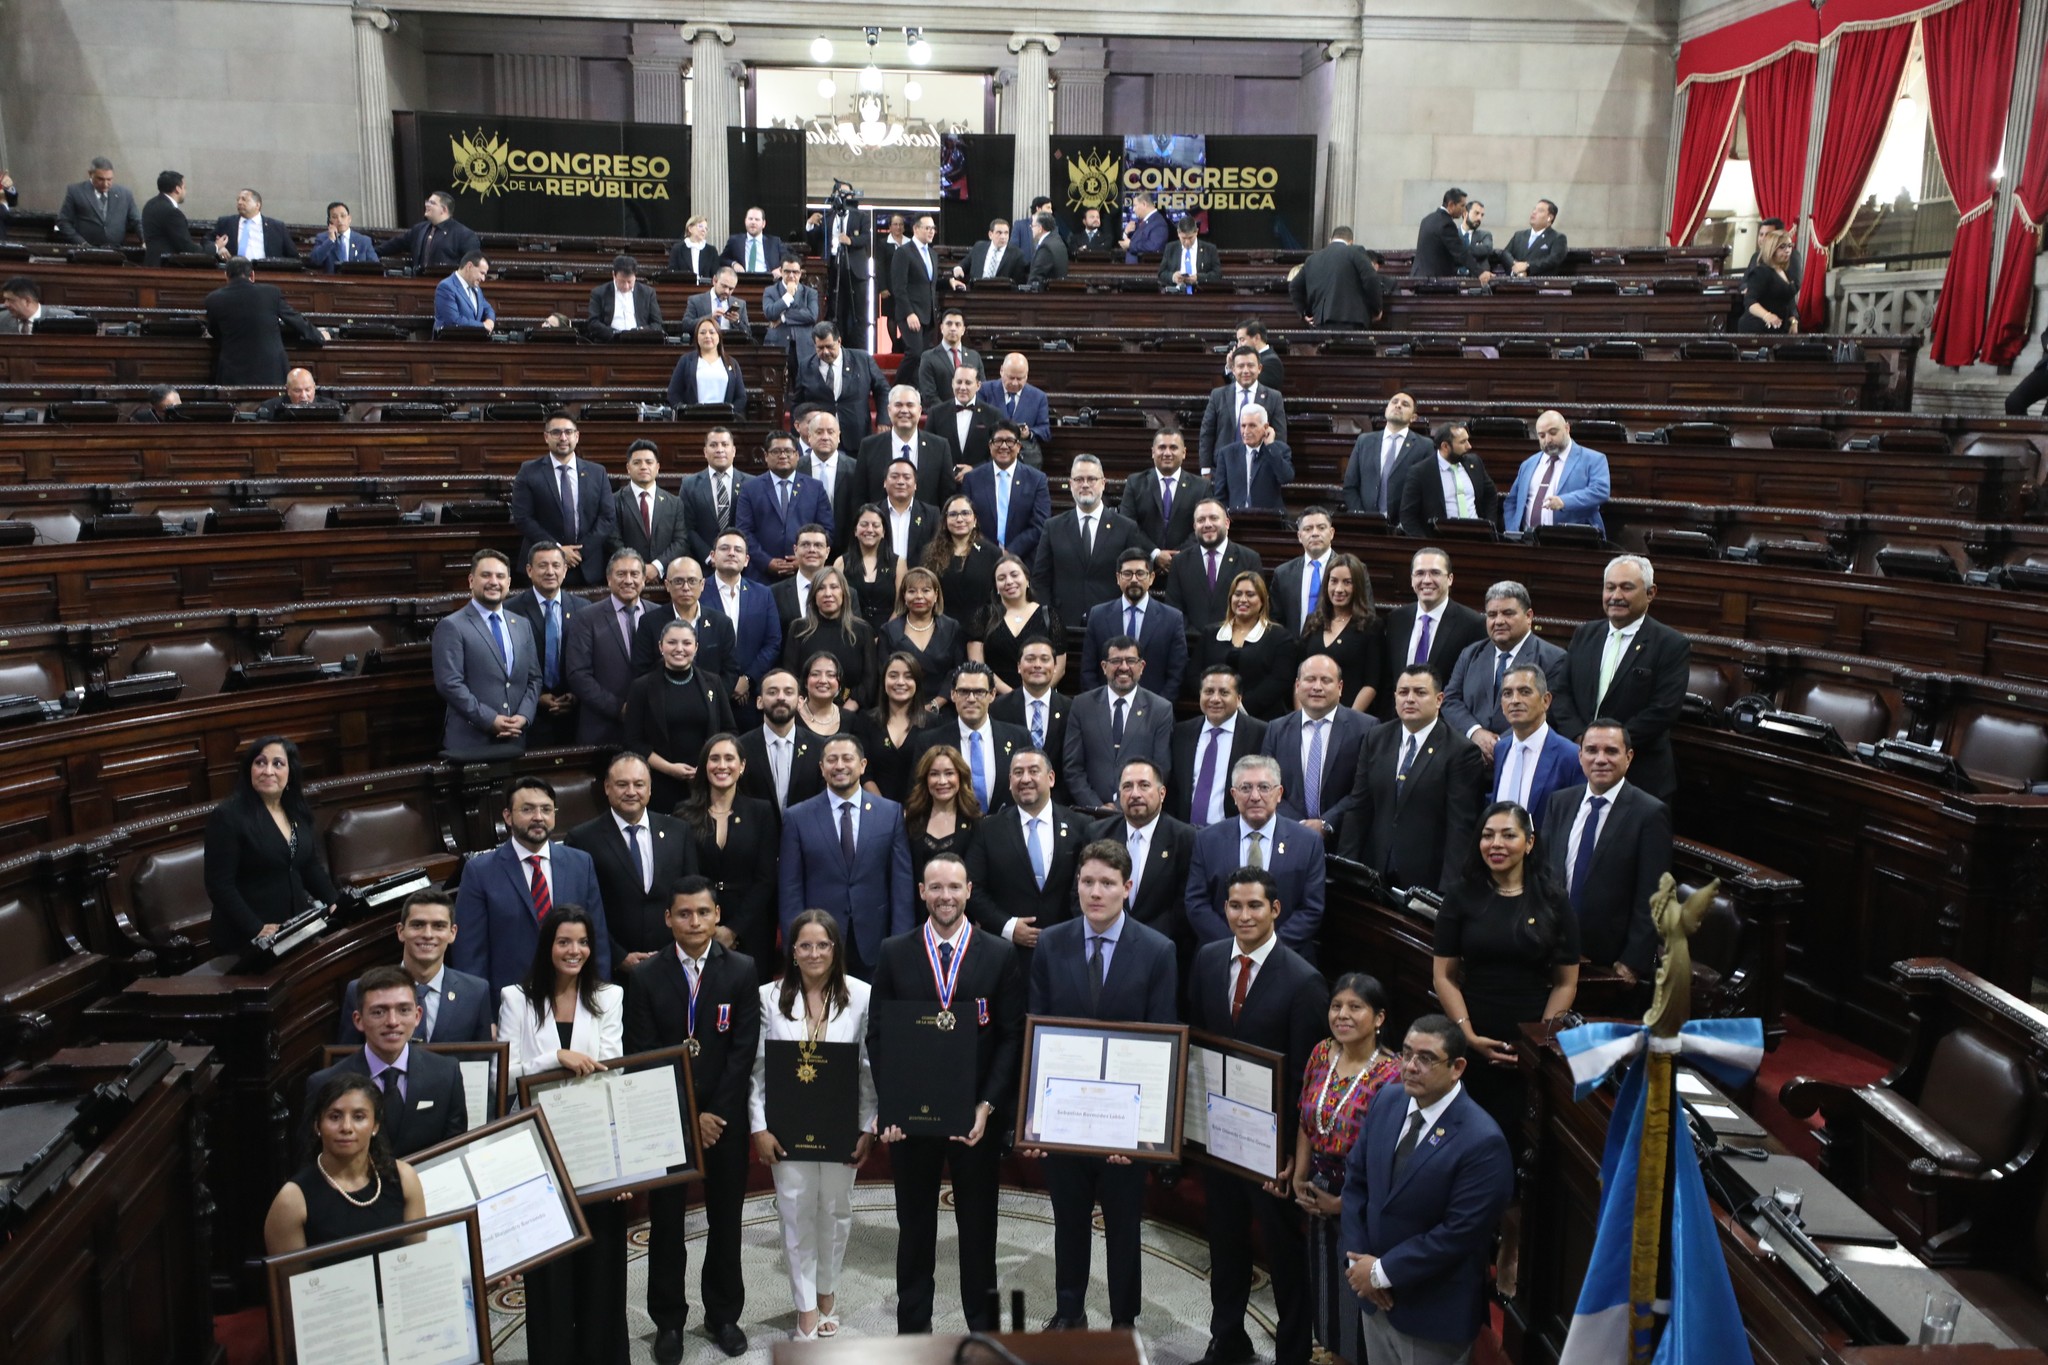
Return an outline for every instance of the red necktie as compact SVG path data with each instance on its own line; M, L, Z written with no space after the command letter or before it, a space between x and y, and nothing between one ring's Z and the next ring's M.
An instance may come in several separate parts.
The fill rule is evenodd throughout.
M1238 958L1240 968L1233 994L1231 1009L1232 1023L1237 1022L1247 995L1253 968L1253 959L1247 955L1240 954Z
M544 919L552 907L551 894L542 858L536 854L528 859L532 867L531 898L536 919ZM1241 978L1239 993L1240 1003L1242 998L1243 982Z
M639 496L640 500L640 512L644 531L651 541L652 534L651 521L651 496L647 491L642 491Z
M956 371L960 366L960 355L957 348L948 348L953 367Z

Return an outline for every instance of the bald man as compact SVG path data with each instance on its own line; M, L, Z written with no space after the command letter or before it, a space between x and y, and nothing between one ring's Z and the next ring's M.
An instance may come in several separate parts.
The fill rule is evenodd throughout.
M986 381L981 385L980 400L1002 411L1003 418L1025 428L1040 448L1050 441L1050 418L1048 398L1043 390L1029 383L1029 361L1022 353L1012 352L1005 356L999 369L999 378ZM1027 441L1025 453L1026 463L1041 465L1040 453Z
M1535 420L1539 450L1522 462L1511 493L1501 507L1503 528L1510 533L1526 534L1543 526L1569 524L1588 525L1604 538L1604 523L1600 512L1612 489L1607 456L1578 444L1572 439L1570 426L1559 412L1547 409Z
M280 420L283 408L308 408L318 402L317 384L311 372L304 368L293 368L287 373L283 395L266 401L257 408L258 419L267 421Z

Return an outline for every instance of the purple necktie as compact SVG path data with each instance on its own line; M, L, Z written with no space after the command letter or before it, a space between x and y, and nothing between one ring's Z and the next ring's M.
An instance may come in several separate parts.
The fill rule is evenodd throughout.
M1425 614L1422 619L1421 632L1411 664L1416 665L1426 664L1430 650L1433 619Z
M1200 766L1194 794L1194 804L1190 813L1191 822L1199 826L1205 823L1217 771L1218 753L1222 746L1224 731L1219 727L1212 725L1208 732L1209 743Z
M1207 584L1212 593L1216 586L1218 569L1217 552L1213 547L1206 552L1207 574Z
M1171 524L1175 479L1169 476L1161 476L1162 502L1162 521Z

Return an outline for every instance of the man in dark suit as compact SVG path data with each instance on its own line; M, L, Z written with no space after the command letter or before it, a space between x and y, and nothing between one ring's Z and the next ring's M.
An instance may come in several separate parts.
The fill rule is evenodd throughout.
M977 371L964 364L952 373L948 400L930 409L925 426L926 432L937 436L951 446L955 476L964 483L967 476L962 470L971 471L989 461L989 440L997 424L1007 420L1001 410L981 400L979 392L981 382ZM925 360L945 355L943 350L926 351Z
M1106 837L1084 845L1079 858L1075 895L1079 916L1046 929L1030 965L1029 1009L1034 1016L1178 1024L1178 969L1173 942L1126 911L1132 887L1132 856L1122 842ZM1142 1304L1140 1231L1146 1182L1144 1169L1126 1157L1057 1153L1046 1156L1045 1173L1054 1214L1056 1307L1044 1330L1086 1330L1094 1207L1103 1207L1111 1321L1116 1330L1132 1328Z
M442 748L452 754L523 753L537 710L544 681L536 639L524 619L503 610L511 581L511 565L502 552L485 549L473 553L468 584L472 600L435 623L431 641L435 688L445 707Z
M960 486L972 503L984 535L995 541L1000 549L1031 562L1050 514L1049 484L1044 473L1020 462L1024 430L1012 421L1001 420L989 435L989 462L970 469Z
M784 259L784 242L778 237L767 233L764 211L758 205L747 209L744 216L744 232L730 235L720 254L720 260L740 272L753 275L762 275L778 271Z
M917 467L917 500L939 507L954 488L952 448L940 437L920 428L921 402L914 387L898 383L887 391L888 428L864 439L859 449L861 502L881 502L886 496L886 478L891 462L907 459Z
M327 228L316 236L307 262L311 267L332 274L344 263L379 263L381 259L368 234L353 231L350 207L344 201L333 201L327 207ZM145 205L145 227L148 222L148 211Z
M633 640L632 669L635 679L661 665L660 641L667 624L680 619L693 627L698 648L692 666L723 678L728 700L742 675L734 626L721 612L709 610L703 605L704 569L693 559L683 556L672 563L670 572L662 582L648 584L642 595L643 611Z
M1105 256L1118 247L1114 234L1103 226L1103 215L1099 208L1090 207L1083 211L1081 225L1074 232L1068 242L1071 255L1092 255Z
M1460 1027L1441 1014L1430 1014L1412 1023L1402 1044L1402 1086L1384 1086L1370 1105L1347 1161L1339 1246L1347 1258L1346 1282L1363 1303L1362 1346L1371 1361L1466 1360L1488 1317L1488 1273L1500 1221L1515 1190L1511 1147L1491 1117L1464 1090L1461 1080L1468 1063L1466 1039Z
M934 343L936 284L939 268L932 244L936 229L935 219L927 212L913 218L911 239L898 249L891 264L889 285L892 313L900 335L904 357L912 362Z
M994 673L985 663L971 660L956 667L948 689L953 712L951 719L939 719L913 732L909 739L913 769L930 749L943 746L956 748L968 764L968 782L983 812L992 813L1010 802L1009 775L1014 755L1033 746L1027 729L990 717L995 683Z
M1282 1055L1279 1121L1282 1152L1294 1150L1301 1081L1311 1051L1328 1033L1329 991L1321 975L1276 932L1277 923L1292 910L1273 874L1244 865L1220 875L1220 906L1229 931L1198 949L1189 982L1187 1019L1191 1026ZM1204 1168L1205 1222L1211 1260L1210 1289L1212 1308L1209 1344L1201 1365L1249 1365L1256 1357L1243 1325L1252 1278L1252 1229L1256 1223L1263 1241L1278 1314L1275 1357L1279 1365L1309 1365L1313 1305L1300 1209L1285 1197L1293 1163L1284 1159L1279 1170L1257 1186L1251 1174Z
M219 216L214 226L214 250L222 261L238 256L248 259L299 259L297 248L285 224L262 214L262 197L256 190L245 187L237 192L236 213Z
M1174 702L1139 685L1145 666L1137 641L1127 636L1117 636L1108 643L1102 661L1105 685L1082 692L1073 702L1061 765L1069 804L1097 817L1113 808L1124 763L1141 757L1152 762L1163 772L1170 770Z
M833 525L831 552L836 559L852 541L852 531L859 514L860 474L856 452L842 444L839 420L830 408L816 407L795 411L792 426L801 443L800 469L822 488Z
M1272 439L1284 443L1287 439L1286 418L1282 394L1262 383L1260 361L1256 351L1248 346L1239 346L1232 351L1230 359L1232 381L1210 391L1201 426L1198 445L1201 467L1211 467L1219 444L1227 447L1239 434L1239 418L1244 409L1255 404L1264 409L1272 429Z
M600 979L612 979L611 938L606 926L603 898L590 855L551 838L558 810L554 788L542 778L529 776L512 779L501 816L510 838L490 852L473 856L465 866L456 904L457 937L449 952L451 966L489 981L494 999L504 987L523 981L534 957L539 921L554 904L582 906L598 929L593 957Z
M1382 430L1363 432L1356 440L1346 464L1343 483L1345 509L1351 512L1381 512L1390 522L1397 521L1407 474L1433 456L1435 448L1428 437L1410 429L1417 413L1413 398L1405 393L1396 393L1385 404Z
M449 893L430 887L410 894L400 910L397 935L402 947L401 968L413 984L421 1011L412 1040L422 1042L490 1042L493 1038L498 1004L486 981L446 966L446 951L455 938L454 901ZM366 1041L356 1018L360 1006L358 983L352 980L345 993L337 1042L354 1045Z
M545 748L574 743L576 697L567 684L563 653L568 621L591 605L585 598L561 590L568 568L561 547L553 541L540 541L529 550L525 567L529 586L504 602L506 611L525 619L537 650L541 677L537 709L526 739L528 747Z
M972 887L968 911L978 930L1009 940L1017 948L1021 966L1028 972L1031 953L1045 929L1072 917L1074 880L1078 857L1093 821L1084 813L1052 803L1053 769L1047 755L1027 747L1011 754L1006 775L1010 799L1006 808L984 820L967 850L966 867Z
M1316 960L1318 934L1325 907L1327 857L1321 836L1277 812L1283 794L1278 765L1269 755L1255 754L1234 765L1231 782L1238 809L1237 818L1213 823L1197 831L1186 893L1186 914L1196 940L1206 944L1230 938L1229 889L1239 868L1258 867L1273 881L1278 929L1286 944L1311 964Z
M999 218L991 221L984 241L971 247L965 262L955 265L950 273L950 288L965 292L973 283L1000 281L1013 285L1022 283L1026 277L1026 266L1021 249L1010 241L1011 224L1006 220Z
M779 815L792 806L817 796L825 790L819 754L823 746L808 729L797 725L795 717L801 687L793 671L774 666L759 681L756 704L761 724L741 736L740 747L746 766L738 786L741 795L772 802Z
M685 335L693 337L696 324L706 318L714 319L721 331L736 342L751 340L750 324L745 302L737 293L738 271L730 264L722 264L714 272L709 290L689 297L682 320Z
M1055 687L1052 680L1057 658L1065 652L1066 643L1035 639L1023 644L1018 661L1020 685L995 700L988 711L993 722L1016 727L1028 736L1030 744L1048 754L1065 754L1065 732L1072 699ZM1056 775L1055 794L1066 804L1073 804Z
M940 508L917 498L917 467L911 462L897 460L890 463L884 478L884 497L880 504L883 513L887 540L898 559L909 565L920 563L925 549L943 526Z
M1127 848L1132 867L1128 906L1132 917L1165 936L1175 947L1176 957L1183 970L1191 962L1195 941L1186 921L1184 895L1193 857L1195 829L1164 811L1171 789L1160 767L1147 758L1133 758L1124 764L1119 784L1117 813L1105 819L1092 833L1091 839L1113 841Z
M1028 446L1024 457L1028 463L1042 464L1042 449L1050 440L1051 433L1049 400L1043 390L1029 383L1029 361L1022 353L1012 352L1003 357L997 378L983 381L980 392L981 400L1000 410L1007 419L1026 429L1029 437L1040 449L1036 456Z
M1492 274L1484 262L1475 261L1460 229L1467 197L1460 188L1447 190L1438 209L1425 216L1419 227L1411 277L1476 276L1483 283L1491 282Z
M897 1220L896 1294L899 1335L931 1331L940 1177L951 1175L963 1314L969 1331L997 1330L997 1205L1001 1153L1014 1122L1027 989L1015 950L1002 937L968 925L966 911L972 888L964 861L944 852L929 861L918 892L929 918L922 931L901 933L881 944L870 1000L870 1050L877 1058L891 1055L873 1047L891 1008L902 1001L942 1006L976 1034L975 1120L964 1137L910 1136L894 1124L878 1134L890 1150ZM877 1066L873 1080L885 1110L897 1073ZM931 963L952 974L950 990L942 989Z
M5 241L7 224L18 206L19 191L11 176L0 169L0 241Z
M829 558L830 536L818 523L807 523L796 535L793 554L794 572L769 586L768 591L776 609L783 634L787 636L803 617L807 608L811 586Z
M659 303L653 285L639 282L637 260L630 255L622 254L614 258L610 282L593 287L589 297L587 323L590 334L598 340L610 339L614 334L661 326Z
M1031 247L1027 257L1027 272L1023 287L1028 290L1043 290L1047 285L1067 278L1071 268L1068 248L1057 228L1057 221L1049 211L1041 211L1031 219L1030 236Z
M837 325L822 321L811 329L813 356L797 365L794 404L799 407L816 405L830 408L838 417L842 442L850 453L874 430L874 414L887 412L889 381L868 351L845 348Z
M343 1074L368 1075L386 1097L382 1131L394 1156L404 1157L467 1132L467 1106L460 1065L454 1060L413 1045L421 1010L415 981L400 967L384 966L370 968L352 986L358 1001L352 1020L365 1045L309 1077L305 1094L308 1105L328 1081Z
M700 1117L689 1144L704 1174L703 1193L708 1229L699 1283L706 1330L719 1349L730 1358L745 1354L748 1340L738 1324L744 1309L746 1286L740 1256L740 1222L749 1163L748 1108L760 1026L759 982L752 958L726 949L713 938L721 914L709 881L691 874L677 881L665 920L672 942L630 975L624 1005L624 1047L631 1053L684 1045ZM659 1365L679 1365L688 1317L686 1224L688 1199L685 1185L670 1185L651 1193L647 1309L657 1328L653 1354Z
M603 468L576 455L581 431L575 419L562 411L546 417L542 429L550 453L525 462L517 471L512 489L511 516L522 537L520 556L523 560L535 542L551 539L562 546L569 568L566 582L572 586L595 585L604 581L606 546L616 531L616 510L613 492Z
M804 282L804 262L801 255L793 253L785 256L778 270L778 278L767 286L763 295L763 314L769 325L763 339L765 344L779 348L790 357L793 369L800 369L804 361L810 358L815 346L812 330L820 320L820 303L816 289Z
M1378 725L1361 746L1353 788L1353 807L1340 832L1340 853L1381 873L1392 887L1445 889L1473 855L1479 813L1484 803L1486 770L1477 748L1440 720L1441 684L1429 665L1410 665L1399 671L1392 690L1396 724Z
M1469 432L1462 423L1438 423L1434 429L1435 459L1412 468L1404 486L1398 517L1406 534L1419 537L1429 534L1435 522L1451 517L1498 522L1499 495L1496 485L1478 457L1472 453Z
M1462 231L1468 250L1476 263L1482 266L1490 266L1496 256L1492 232L1482 227L1485 215L1485 204L1477 199L1469 199L1462 220Z
M1284 393L1286 389L1284 359L1278 350L1270 345L1263 322L1258 317L1247 317L1240 322L1235 331L1234 346L1249 346L1255 351L1260 363L1259 382L1273 389ZM1229 377L1228 357L1223 372Z
M864 747L856 736L844 732L825 740L819 764L826 791L789 807L785 813L780 860L780 923L785 936L797 915L810 908L826 909L840 924L849 974L869 979L886 936L907 933L912 927L912 876L909 847L900 804L862 790L860 780L866 766Z
M765 585L795 572L795 541L800 530L813 525L823 528L830 543L834 516L821 483L797 468L796 438L783 430L769 435L763 453L767 475L752 480L738 492L736 524L750 547L750 576Z
M1578 760L1585 782L1552 792L1542 819L1548 833L1539 846L1546 867L1567 891L1578 920L1582 951L1588 960L1611 968L1631 985L1649 976L1658 939L1647 909L1662 876L1671 871L1673 855L1671 816L1667 805L1627 780L1633 753L1627 726L1603 718L1589 725L1580 738Z
M1567 649L1571 690L1569 714L1561 719L1568 737L1575 737L1593 717L1619 720L1628 726L1635 754L1631 770L1635 785L1668 804L1678 788L1669 732L1682 711L1689 677L1690 642L1685 635L1647 616L1656 594L1653 565L1642 556L1624 555L1611 560L1604 573L1602 593L1605 621L1587 621L1577 629Z
M277 286L255 282L250 262L237 257L228 261L225 284L207 295L203 306L214 351L213 380L222 386L282 387L288 366L283 336L317 348L326 336L293 309Z
M1383 293L1379 278L1365 250L1354 244L1352 230L1346 225L1332 230L1330 242L1307 259L1289 282L1290 301L1310 326L1364 330L1380 319L1384 312Z
M640 599L644 586L644 564L636 551L621 548L605 565L605 580L610 592L568 621L563 632L563 679L578 700L576 741L579 745L614 746L624 743L623 713L627 694L633 680L632 645L646 607Z
M1284 490L1295 475L1290 448L1283 442L1275 440L1265 407L1254 403L1238 411L1238 440L1218 447L1211 473L1213 492L1230 510L1255 509L1285 513Z
M166 254L190 254L205 250L194 238L189 221L181 207L186 195L185 178L181 172L167 170L159 174L157 182L158 193L142 206L140 220L146 266L157 266Z
M612 533L605 545L607 558L621 549L633 549L643 557L649 583L663 579L669 565L688 556L688 538L683 501L659 487L659 447L652 441L640 438L627 447L627 482L616 492Z
M1124 479L1117 512L1135 523L1147 541L1158 548L1154 553L1155 564L1162 572L1169 570L1178 548L1194 535L1194 508L1200 500L1210 495L1209 481L1183 469L1187 451L1183 434L1176 428L1164 428L1155 433L1151 447L1153 469Z
M1450 599L1454 579L1449 554L1436 547L1424 547L1411 556L1410 585L1416 600L1389 612L1386 619L1386 674L1371 713L1383 720L1393 715L1392 693L1394 676L1407 665L1426 664L1433 669L1440 687L1465 649L1486 637L1485 619L1477 612Z
M712 561L715 542L723 532L734 528L738 492L753 475L735 469L736 443L730 428L715 425L706 433L704 445L705 468L686 476L681 486L687 547L691 556L703 562Z
M1529 226L1513 234L1507 245L1498 255L1499 266L1515 276L1542 276L1562 273L1566 262L1568 247L1566 235L1553 229L1558 210L1554 202L1540 198L1529 216Z
M91 160L87 179L68 186L56 219L56 230L62 239L73 244L103 247L120 247L130 233L141 233L141 219L131 190L115 182L113 163L105 157L96 157Z
M1192 652L1201 635L1214 629L1227 618L1232 585L1241 572L1261 573L1264 567L1258 553L1230 539L1230 519L1220 499L1210 496L1199 499L1193 511L1193 536L1181 544L1166 574L1161 598L1176 607L1186 619Z
M1102 496L1105 482L1100 461L1094 455L1077 455L1070 466L1069 489L1074 508L1048 520L1033 562L1032 575L1035 600L1051 606L1069 630L1085 623L1093 607L1117 597L1123 553L1134 546L1149 556L1154 546L1132 521L1103 507Z
M1299 514L1295 530L1304 554L1278 566L1272 576L1271 611L1275 620L1298 635L1303 631L1307 617L1320 605L1322 589L1332 564L1333 521L1328 510L1320 505L1312 505ZM1344 698L1344 704L1349 705L1351 698Z
M1163 255L1171 234L1167 219L1158 212L1155 199L1149 192L1142 192L1133 200L1133 221L1127 233L1118 244L1125 249L1126 264L1136 264L1145 259L1157 259Z
M1222 283L1219 254L1213 244L1199 240L1199 227L1191 211L1182 217L1177 226L1177 245L1169 245L1163 251L1157 275L1162 292L1194 293L1197 286L1212 286Z
M1544 822L1549 797L1558 789L1577 784L1580 773L1577 746L1549 724L1552 695L1543 669L1534 663L1509 668L1502 681L1501 704L1509 725L1496 750L1487 802L1511 801L1530 813L1533 832L1546 842L1553 832Z
M1140 545L1129 545L1120 553L1116 576L1122 596L1091 608L1085 619L1081 680L1083 689L1101 688L1106 680L1103 665L1110 643L1121 636L1136 640L1148 671L1156 681L1155 692L1163 698L1177 699L1188 661L1187 620L1177 608L1149 594L1152 576L1147 549Z
M410 257L413 275L434 277L453 269L471 253L482 249L476 233L452 217L455 205L452 196L443 190L429 193L423 209L424 218L402 235L386 243L385 254Z
M954 378L960 368L973 370L977 389L984 376L983 358L977 350L965 344L966 323L964 314L959 308L949 306L940 312L938 341L919 357L915 381L922 402L928 411L954 395Z
M1279 763L1283 793L1279 812L1328 839L1335 837L1355 803L1352 793L1360 748L1378 722L1344 703L1342 675L1335 661L1326 655L1310 655L1297 666L1295 693L1299 706L1268 725L1260 750ZM1322 761L1319 769L1312 761L1319 756Z
M1484 606L1487 638L1473 643L1459 654L1445 691L1442 714L1454 730L1474 742L1490 764L1497 744L1509 728L1498 695L1500 684L1509 668L1530 663L1544 670L1549 689L1560 703L1568 698L1569 670L1564 650L1534 635L1533 602L1526 588L1518 582L1502 581L1489 587ZM1553 721L1562 724L1561 713Z
M1177 723L1173 734L1170 814L1198 829L1221 820L1236 818L1238 811L1231 789L1231 775L1239 759L1261 752L1267 725L1241 710L1242 684L1238 674L1226 665L1216 664L1205 669L1198 684L1199 715Z
M665 949L673 940L665 920L673 891L681 878L697 872L694 836L679 819L648 809L652 777L645 759L629 751L617 754L606 768L602 788L607 810L570 831L563 842L590 855L608 911L613 971L622 977Z
M748 555L745 538L735 529L717 536L712 572L708 575L701 601L705 613L720 615L733 631L733 699L736 709L743 708L758 691L763 677L781 657L782 623L770 592L744 578Z

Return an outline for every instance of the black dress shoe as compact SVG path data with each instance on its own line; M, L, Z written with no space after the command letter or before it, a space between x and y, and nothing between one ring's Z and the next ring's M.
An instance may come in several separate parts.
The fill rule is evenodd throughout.
M1135 1319L1117 1319L1112 1321L1112 1330L1127 1330L1136 1331Z
M1065 1317L1055 1314L1047 1320L1042 1330L1047 1332L1064 1331L1088 1331L1088 1323L1085 1315L1078 1317Z
M1196 1365L1254 1365L1258 1357L1247 1336L1236 1341L1220 1344L1212 1341L1207 1352Z
M684 1351L682 1330L678 1328L659 1329L654 1343L653 1356L658 1365L680 1365Z
M711 1335L714 1342L726 1356L736 1358L742 1356L748 1351L748 1341L746 1335L734 1324L728 1323L711 1330Z

